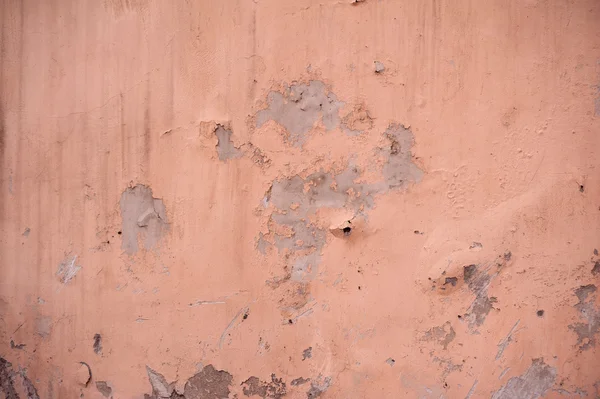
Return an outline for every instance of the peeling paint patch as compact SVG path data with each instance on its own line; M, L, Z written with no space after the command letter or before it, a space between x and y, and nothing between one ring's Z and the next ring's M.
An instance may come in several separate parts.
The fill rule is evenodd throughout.
M108 384L106 381L97 381L95 384L97 389L103 396L107 398L111 397L112 393L112 389Z
M235 147L231 139L232 131L228 129L221 125L217 125L215 130L215 134L218 140L216 147L217 152L218 156L221 161L226 161L230 159L240 158L244 154L241 150Z
M515 332L516 328L520 322L520 319L516 321L516 322L511 329L507 335L497 346L498 346L498 351L495 360L497 360L501 358L505 350L509 344L512 340L513 335Z
M260 111L256 115L256 123L259 128L269 120L273 120L285 128L289 135L286 140L295 146L302 146L306 139L306 135L314 126L316 122L320 119L327 130L332 130L340 124L338 112L343 103L339 102L335 94L328 92L323 82L313 80L307 84L294 84L285 88L283 93L273 91L268 94L268 108Z
M354 135L359 135L373 128L374 122L366 106L360 104L354 106L352 110L342 118L341 125L342 129L349 135L356 136Z
M31 380L27 376L26 369L21 369L19 366L19 371L17 372L12 369L12 364L4 359L0 357L0 393L3 399L21 399L20 393L22 393L26 396L23 399L40 399L36 388ZM20 389L16 388L20 386Z
M211 365L207 365L198 373L189 379L185 385L184 392L185 399L220 399L229 397L230 388L233 378L227 371L221 370L217 370Z
M582 286L575 290L575 294L580 301L574 306L580 313L580 318L585 321L569 325L569 329L573 331L577 334L577 344L581 350L587 350L596 345L596 335L600 330L600 309L596 308L594 299L597 293L597 287L592 284Z
M95 334L94 337L93 349L96 354L101 354L102 352L102 338L100 334Z
M148 250L153 248L163 236L168 228L168 224L165 205L161 199L154 198L152 194L152 190L147 186L139 184L132 188L127 188L122 194L120 201L120 206L122 221L122 228L121 232L122 244L121 248L128 254L135 254L138 250L138 235L142 240L144 248Z
M488 288L491 281L498 273L490 274L489 269L480 265L473 265L463 267L463 277L472 293L475 294L475 298L464 317L467 321L470 329L474 331L483 324L488 314L493 308L493 304L497 301L495 297L488 297Z
M596 275L600 274L600 261L596 261L594 264L594 265L591 272L593 274L591 275Z
M0 358L0 392L3 393L6 399L19 399L19 395L18 395L14 385L16 378L16 373L12 369L12 364L7 361L3 358Z
M51 317L47 316L38 316L36 319L35 324L35 328L36 334L37 334L43 338L47 337L51 334L52 330L52 321Z
M175 381L169 384L166 380L163 375L146 366L148 375L152 388L152 395L145 395L145 399L222 399L229 398L230 388L233 378L229 373L223 370L217 370L211 365L207 365L199 372L193 376L185 383L183 395L179 393L175 390Z
M432 328L425 332L424 339L428 341L433 341L443 346L443 349L446 349L450 342L452 342L456 336L456 333L451 324L449 320L441 326Z
M287 391L285 382L280 378L276 378L276 374L271 374L271 382L268 383L260 380L256 377L252 376L242 383L244 396L258 396L262 398L268 398L279 399L286 395Z
M168 384L164 376L147 366L146 367L148 377L152 387L152 399L165 398L169 398L173 391L173 387Z
M450 374L454 372L461 371L463 367L463 363L456 364L451 358L441 358L434 356L432 360L440 365L442 369L442 376L445 378Z
M303 351L302 357L302 361L312 358L312 347L309 347Z
M37 390L32 381L28 378L26 374L26 370L21 370L19 373L22 380L22 384L25 390L25 394L27 395L26 399L40 399Z
M59 279L61 283L66 284L74 278L78 272L82 267L76 264L77 259L77 255L70 255L65 258L59 265L56 275Z
M541 397L547 390L551 388L556 377L556 370L548 365L541 359L533 359L532 364L522 376L514 377L510 378L506 384L493 394L492 399L536 399Z
M290 384L293 386L297 386L302 385L310 381L310 378L306 378L300 377L293 380L292 380Z
M14 340L12 340L11 339L10 344L11 349L15 349L20 350L24 349L26 346L26 344L15 344Z
M331 385L331 377L324 377L320 375L317 379L311 382L311 387L306 394L308 399L316 398L321 396Z
M351 214L357 215L374 206L373 194L380 194L404 187L410 182L419 182L423 173L412 161L411 147L413 143L412 133L401 125L393 124L384 132L384 137L389 141L389 145L378 150L387 159L381 170L381 180L371 184L355 183L361 176L361 170L351 165L336 175L322 170L304 178L297 176L275 180L266 195L264 203L270 205L274 208L269 221L269 234L261 235L257 240L257 247L262 253L266 252L267 243L271 241L278 250L290 252L298 256L289 259L292 266L291 279L295 281L304 281L311 280L316 276L321 250L324 246L328 229L315 226L310 222L311 218L320 208L337 209L347 209Z

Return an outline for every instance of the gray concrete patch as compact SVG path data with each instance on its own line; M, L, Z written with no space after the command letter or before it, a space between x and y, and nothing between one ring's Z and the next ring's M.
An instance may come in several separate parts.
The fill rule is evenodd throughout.
M470 265L463 268L463 277L469 288L475 296L474 300L467 311L465 317L471 330L476 331L478 327L483 324L487 316L493 308L493 304L497 301L495 297L488 297L488 287L492 280L497 274L491 271L490 268L482 265Z
M351 165L337 174L320 171L303 178L299 176L275 180L263 200L263 205L275 207L270 220L270 240L263 234L257 239L257 249L264 254L271 241L279 251L288 251L298 255L292 259L291 280L302 281L312 280L316 275L321 252L326 240L327 229L318 228L310 222L310 218L321 208L347 209L355 216L375 206L373 194L379 194L403 188L410 182L419 182L423 173L412 161L411 149L413 141L412 133L401 125L393 124L385 131L384 136L388 141L388 145L378 150L386 160L381 172L381 180L368 184L356 182L361 176L361 170Z
M595 305L595 297L597 294L597 287L592 284L582 286L575 290L575 294L580 301L574 306L580 313L580 317L583 321L569 325L569 329L573 331L577 334L577 344L581 350L587 350L595 346L597 341L596 336L600 330L600 310Z
M174 389L168 384L164 376L147 366L146 367L148 377L152 387L152 397L157 399L160 398L169 398Z
M106 381L96 381L95 385L97 389L104 397L109 398L111 397L112 393L112 389L108 384Z
M190 378L185 385L184 392L185 399L220 399L229 397L230 388L233 378L227 371L221 370L217 370L211 365L207 365L201 371Z
M268 96L268 108L260 111L256 115L256 123L259 128L269 120L273 120L285 128L289 134L288 141L295 146L301 146L305 141L306 135L314 126L316 122L320 119L328 131L340 125L339 110L343 103L337 100L335 94L328 92L323 82L313 80L307 84L294 84L286 88L283 93L275 92L270 92Z
M547 390L551 388L556 377L556 369L544 363L543 359L533 359L532 364L524 374L520 376L510 378L506 384L493 394L492 399L536 399L541 397Z
M324 377L320 375L318 378L311 381L311 387L306 394L308 399L316 398L321 396L331 385L331 377Z
M121 248L128 254L135 254L138 250L138 237L140 237L143 244L144 249L152 249L159 241L168 229L166 209L161 199L154 198L152 194L152 190L147 186L139 184L132 188L127 188L122 194L120 202L121 215L122 219L122 244Z
M388 159L383 169L383 175L387 184L390 189L401 187L410 181L419 182L423 176L423 172L413 163L411 150L413 143L413 136L411 131L403 126L398 124L393 124L386 130L385 135L390 142L390 147L385 151Z
M232 141L231 142L232 131L227 129L221 125L217 125L215 130L215 134L218 140L216 147L219 159L222 161L226 161L232 159L239 158L243 156L243 152L239 149L235 147Z
M445 351L448 345L453 341L456 336L456 333L451 324L449 320L441 326L434 327L427 331L424 336L424 340L436 342L442 346Z
M257 377L253 376L242 383L242 388L244 395L249 397L256 396L263 398L280 399L287 394L286 383L280 378L276 378L276 374L271 374L271 382L260 381Z

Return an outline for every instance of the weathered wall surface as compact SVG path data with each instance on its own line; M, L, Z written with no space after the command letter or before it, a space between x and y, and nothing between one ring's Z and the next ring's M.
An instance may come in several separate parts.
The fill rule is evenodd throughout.
M0 397L7 398L390 398L600 398L600 169L600 3L595 0L397 0L284 0L170 1L146 0L2 0L0 11Z

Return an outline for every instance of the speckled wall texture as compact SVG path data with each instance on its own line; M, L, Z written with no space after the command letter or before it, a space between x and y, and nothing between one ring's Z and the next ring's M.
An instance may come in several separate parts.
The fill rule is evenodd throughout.
M600 398L600 1L593 0L0 0L0 399L430 398L475 399Z

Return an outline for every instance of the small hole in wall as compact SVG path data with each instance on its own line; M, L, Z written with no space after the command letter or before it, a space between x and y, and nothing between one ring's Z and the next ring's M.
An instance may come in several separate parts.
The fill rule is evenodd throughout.
M117 234L120 235L122 234L122 231L118 231Z
M361 290L361 286L358 286L358 290Z
M539 310L536 312L538 317L542 317L544 314L544 310Z
M460 319L462 319L462 316L460 315L456 316Z
M293 320L291 319L289 319L288 322L289 324L293 324Z
M343 230L343 232L345 236L349 236L351 234L352 228L350 227L344 227Z
M579 191L582 192L584 192L584 185L580 185L579 187Z

